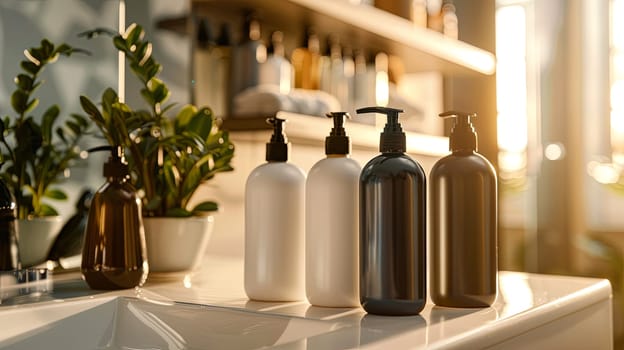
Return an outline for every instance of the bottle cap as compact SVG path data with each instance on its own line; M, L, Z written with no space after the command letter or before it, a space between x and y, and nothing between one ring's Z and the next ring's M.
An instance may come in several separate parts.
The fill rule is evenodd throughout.
M328 155L332 154L339 155L345 155L350 153L350 142L349 138L346 134L344 127L345 118L351 118L347 112L332 112L325 115L329 118L333 118L334 126L331 131L329 136L326 137L325 142L325 154Z
M273 133L271 137L270 142L266 144L266 161L282 162L286 162L288 159L288 145L286 137L283 131L283 124L287 120L274 117L266 119L266 121L273 126Z
M401 125L398 121L399 114L404 110L386 107L365 107L356 110L357 114L368 113L376 113L385 114L387 118L387 122L380 136L380 143L379 150L383 153L402 153L406 151L406 136L402 129Z
M449 117L453 117L454 121L449 138L449 150L453 152L458 151L477 151L477 134L471 122L471 118L477 117L476 113L468 113L456 111L449 111L438 114L439 116L444 118Z

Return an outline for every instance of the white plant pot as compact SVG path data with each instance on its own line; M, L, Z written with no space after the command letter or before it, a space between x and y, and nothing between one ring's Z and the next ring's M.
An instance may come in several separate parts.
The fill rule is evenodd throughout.
M213 230L214 216L176 218L170 217L143 217L145 232L149 269L150 273L155 272L174 272L191 271L199 267L207 248Z
M50 217L44 217L28 219L21 219L17 220L19 239L18 241L19 245L20 258L22 267L29 267L43 262L46 260L50 250L63 225L63 220L61 216L52 216Z

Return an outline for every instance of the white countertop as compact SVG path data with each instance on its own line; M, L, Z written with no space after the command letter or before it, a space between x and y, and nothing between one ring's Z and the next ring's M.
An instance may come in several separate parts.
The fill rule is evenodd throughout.
M84 283L77 280L79 274L55 275L54 290L41 296L38 303L4 300L0 310L0 337L0 348L13 336L38 328L31 324L21 327L11 323L11 316L20 317L20 312L36 312L50 305L101 299L106 300L119 296L135 298L161 305L169 305L173 302L215 306L220 309L242 311L255 317L271 316L287 321L286 329L272 345L282 348L298 348L303 343L307 349L357 348L399 349L406 348L486 348L491 347L512 348L527 341L546 347L554 341L561 345L558 335L571 341L572 347L583 348L584 344L574 340L575 334L586 338L590 333L592 348L613 348L612 329L611 287L607 280L507 272L499 272L499 296L492 307L476 309L455 309L438 307L428 303L420 316L388 317L368 315L360 308L324 308L311 306L306 302L273 303L249 301L243 290L243 260L235 258L207 256L202 269L192 274L151 275L143 288L103 293L89 291ZM539 332L546 332L543 339ZM265 342L257 346L267 346Z

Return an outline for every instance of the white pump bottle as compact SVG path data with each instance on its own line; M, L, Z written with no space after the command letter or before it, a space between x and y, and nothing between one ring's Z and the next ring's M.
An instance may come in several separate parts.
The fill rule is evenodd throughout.
M357 162L349 157L350 143L343 126L344 118L349 115L344 112L336 112L326 115L334 120L334 126L326 140L325 146L327 158L321 160L314 165L309 173L306 184L306 295L311 305L330 307L359 307L359 288L358 247L359 227L358 223L359 199L359 176L362 169Z
M282 124L285 120L277 118L271 118L267 121L273 125L275 131L266 147L266 163L253 170L247 179L245 191L245 241L244 286L247 295L251 300L272 301L296 301L305 299L304 235L305 225L305 184L306 176L303 170L288 162L288 144L283 133Z

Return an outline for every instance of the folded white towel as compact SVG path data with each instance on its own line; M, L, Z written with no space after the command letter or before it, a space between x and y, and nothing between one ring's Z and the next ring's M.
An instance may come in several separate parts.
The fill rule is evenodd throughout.
M259 85L245 90L234 97L233 116L236 118L267 116L275 115L278 111L283 111L316 116L323 116L329 112L342 110L340 104L335 97L325 92L316 90L294 89L288 94L281 94L278 86L272 85Z

